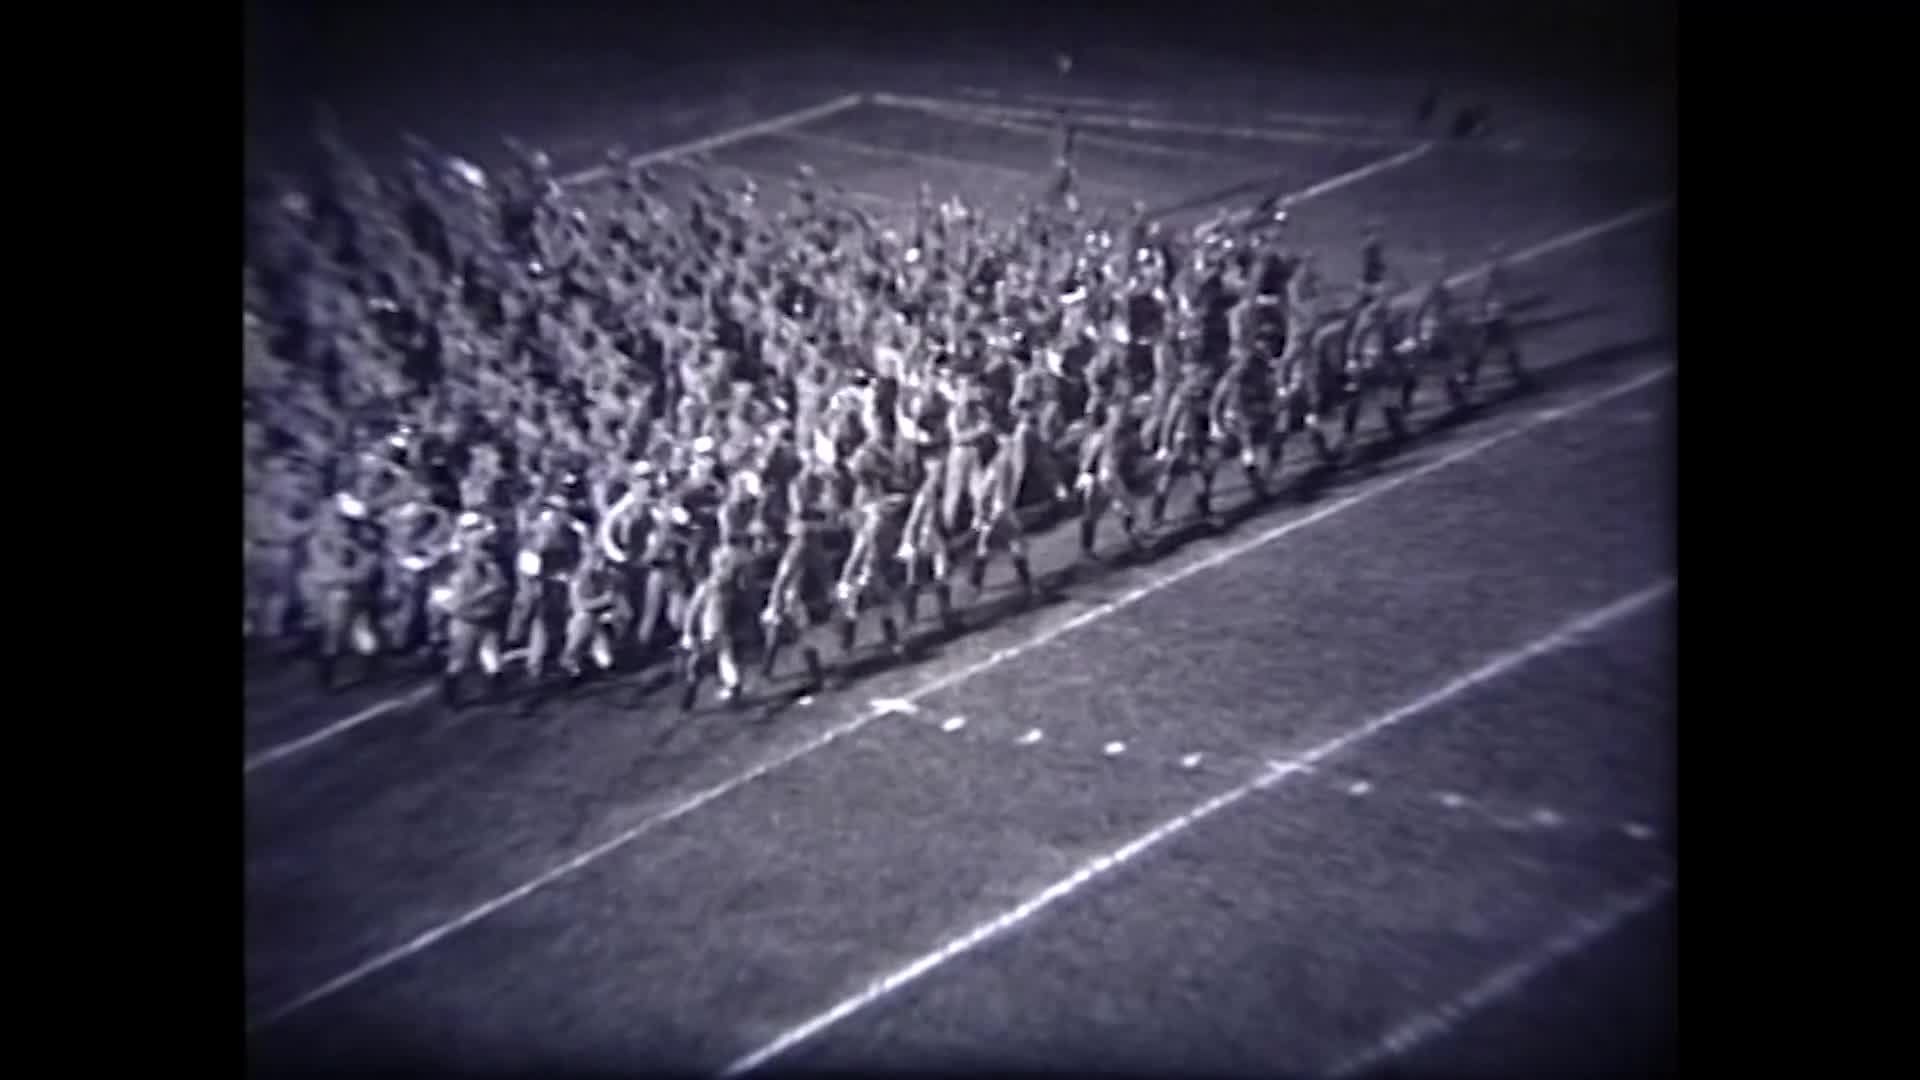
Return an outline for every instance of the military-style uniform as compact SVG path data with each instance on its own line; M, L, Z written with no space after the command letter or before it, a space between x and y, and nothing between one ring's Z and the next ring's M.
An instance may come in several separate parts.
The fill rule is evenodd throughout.
M1363 242L1361 253L1362 265L1360 280L1360 291L1363 304L1384 294L1387 281L1387 271L1381 234L1376 230L1369 230Z
M1067 426L1062 406L1061 379L1046 369L1033 365L1023 372L1016 383L1010 404L1015 430L1007 448L1017 459L1013 466L1017 486L1014 495L1018 501L1030 476L1059 503L1067 500L1069 493L1060 475L1062 470L1054 452Z
M801 472L801 463L791 444L780 438L770 442L754 466L760 490L753 519L748 528L749 547L756 558L777 555L783 545L783 540L794 510L792 502L793 482Z
M905 413L906 422L900 426L900 449L920 470L935 471L942 467L949 447L949 408L945 397L939 393L924 387L907 402Z
M404 651L413 649L429 638L434 619L427 599L452 537L452 522L446 510L415 500L397 506L389 516L388 535L390 539L388 558L391 569L386 576L386 607L390 617L387 629L388 638Z
M1137 546L1135 499L1138 486L1136 474L1138 460L1141 455L1137 434L1137 422L1123 401L1108 407L1101 427L1094 431L1083 446L1077 487L1081 495L1080 544L1083 555L1093 555L1097 525L1108 510L1117 510L1130 543Z
M618 574L621 589L630 609L637 609L645 585L646 567L637 548L651 522L647 504L654 496L649 463L638 463L629 467L630 487L601 512L595 530L595 544L600 554ZM626 626L630 634L636 629L637 611L636 618Z
M1133 347L1130 343L1104 342L1097 345L1083 376L1087 389L1085 416L1096 422L1117 399L1124 399L1130 391L1129 355Z
M947 442L949 449L945 466L947 475L943 484L942 525L949 536L961 536L979 524L979 508L976 494L988 466L1000 451L1000 434L995 424L982 386L971 384L962 388L959 399L949 414Z
M643 651L650 650L660 638L662 629L671 629L681 623L683 602L691 590L690 549L693 539L691 517L677 499L669 497L647 509L648 527L639 557L644 576L642 603L634 640Z
M842 651L851 651L856 641L858 616L867 602L880 599L887 586L888 567L898 549L888 542L896 539L899 515L906 509L907 497L889 489L890 463L877 445L871 443L863 446L854 467L857 486L853 516L853 541L835 590ZM899 648L898 626L890 616L881 620L888 646Z
M1267 450L1270 470L1278 427L1274 409L1275 394L1269 367L1265 361L1248 357L1235 360L1215 386L1209 410L1212 431L1222 453L1237 457L1251 489L1258 495L1264 496L1266 475L1260 468L1259 451Z
M1406 340L1400 344L1408 374L1401 398L1402 410L1410 413L1419 383L1429 369L1439 373L1451 397L1459 401L1463 392L1467 346L1456 318L1451 290L1444 278L1437 278L1421 291L1408 324L1409 329Z
M562 502L552 498L528 522L522 534L515 566L518 580L508 627L509 641L524 642L526 669L530 678L537 681L543 676L554 632L565 619L568 582L579 565L591 536L585 525L570 514Z
M1156 526L1162 522L1173 485L1188 472L1198 473L1199 489L1195 498L1196 512L1203 516L1211 514L1211 495L1216 464L1213 459L1214 450L1209 429L1212 384L1206 367L1189 363L1181 373L1177 391L1170 400L1162 422L1157 454L1160 467L1150 518Z
M749 469L734 474L721 501L715 511L717 544L722 547L734 548L744 561L751 559L753 527L759 519L762 489L759 474Z
M583 663L589 656L601 670L609 669L614 661L613 643L632 617L620 568L595 549L589 549L568 582L568 616L559 661L562 671L573 681L584 677Z
M1437 341L1451 330L1452 298L1451 290L1444 278L1437 278L1421 292L1412 318L1415 340L1422 343Z
M732 548L716 548L707 572L689 596L685 622L680 641L682 653L682 710L690 710L696 702L707 662L715 663L721 687L721 701L732 701L741 690L741 678L731 620L742 584L740 559Z
M910 624L916 621L920 591L931 583L935 591L940 618L946 623L952 619L951 589L949 583L952 567L952 538L945 529L941 512L947 475L945 468L924 468L903 528L899 556L907 577L903 600L905 620Z
M469 543L455 557L455 566L447 582L433 590L432 601L448 618L448 648L442 687L442 697L451 707L459 704L459 681L476 659L490 680L498 677L501 667L501 641L510 598L510 584L493 553L482 543Z
M1363 400L1374 395L1382 395L1381 407L1393 436L1399 438L1407 434L1400 404L1406 393L1410 370L1397 340L1397 327L1389 303L1382 297L1365 303L1354 317L1354 326L1348 342L1348 370L1356 393ZM1349 424L1357 420L1359 405L1348 408Z
M1486 275L1474 311L1475 343L1469 354L1466 382L1470 388L1477 380L1480 366L1490 355L1499 354L1516 383L1524 382L1527 378L1518 344L1511 327L1508 308L1506 272L1503 265L1496 262Z
M1339 408L1353 392L1347 367L1354 317L1348 316L1327 322L1316 329L1306 347L1308 354L1304 361L1305 371L1299 385L1304 397L1305 424L1323 458L1335 458L1344 448L1344 442L1336 446L1327 439L1322 423L1331 412Z
M786 525L786 539L761 616L764 643L762 676L772 677L779 653L790 636L797 635L811 595L824 594L834 577L824 547L831 520L831 476L817 465L798 474L789 485L788 503L791 509ZM817 684L822 679L818 652L808 645L804 651L810 679Z
M1286 337L1285 354L1298 357L1306 355L1314 333L1318 330L1323 308L1318 279L1310 261L1303 259L1288 278L1285 297Z
M349 647L366 657L378 657L385 647L378 612L383 582L383 553L377 528L364 520L363 512L357 505L351 510L339 510L324 522L310 540L310 577L318 593L322 627L321 682L330 689L337 661Z
M1384 372L1392 351L1391 332L1393 328L1389 306L1382 299L1365 302L1354 314L1352 330L1346 342L1347 352L1345 368L1351 380L1363 383L1375 378Z
M1030 593L1034 586L1028 559L1024 529L1019 518L1019 498L1029 460L1051 453L1050 448L1036 447L1038 437L1031 419L1023 419L1008 438L1004 447L987 465L976 494L975 547L969 571L970 585L976 590L982 588L988 564L997 549L1006 548L1022 588Z

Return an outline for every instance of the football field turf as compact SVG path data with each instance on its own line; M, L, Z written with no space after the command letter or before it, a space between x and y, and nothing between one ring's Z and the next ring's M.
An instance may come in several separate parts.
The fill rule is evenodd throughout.
M1391 259L1412 281L1474 270L1496 246L1514 258L1521 340L1540 385L1522 391L1496 371L1479 408L1446 418L1431 387L1407 447L1372 446L1332 477L1308 475L1298 441L1279 497L1253 509L1234 469L1221 473L1225 529L1192 521L1183 492L1153 560L1081 566L1071 529L1034 537L1034 566L1055 594L1036 610L1014 611L1003 564L969 611L970 631L802 701L680 716L668 694L616 679L522 713L517 702L448 713L403 675L323 698L304 669L267 665L248 675L246 745L249 1041L257 1064L385 1062L530 1069L938 1068L1291 1075L1400 1063L1437 1069L1642 1059L1670 1039L1674 625L1671 187L1659 159L1513 141L1425 146L1379 109L1200 108L1178 98L1102 97L1083 86L1079 170L1091 204L1145 203L1179 225L1270 192L1299 193L1294 219L1334 280L1356 276L1361 228L1383 221ZM693 150L777 192L802 161L882 217L904 213L920 184L1002 214L1046 183L1049 98L979 77L950 93L819 95L835 106ZM559 159L592 192L593 150ZM657 164L670 185L688 176L676 152ZM757 120L816 104L797 94Z

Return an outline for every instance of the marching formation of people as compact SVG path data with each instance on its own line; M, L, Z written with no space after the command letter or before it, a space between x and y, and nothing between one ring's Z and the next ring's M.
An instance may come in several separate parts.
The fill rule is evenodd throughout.
M1499 355L1521 375L1497 270L1466 299L1438 280L1396 308L1380 235L1367 238L1357 283L1325 282L1312 252L1295 250L1278 200L1192 230L1165 229L1143 212L1083 208L1074 192L1071 129L1063 124L1054 177L1034 204L1003 221L923 190L907 221L887 227L801 166L780 199L743 176L702 175L690 196L671 194L655 174L610 155L611 192L573 193L556 181L545 154L512 143L513 165L492 174L416 142L401 175L379 175L336 136L321 134L324 168L249 200L244 327L246 636L311 643L324 684L335 685L341 660L431 656L450 704L466 700L476 666L494 692L515 667L541 692L611 669L674 663L689 707L711 669L725 701L741 693L747 658L770 680L793 649L811 684L827 676L807 627L833 623L841 650L855 649L863 613L874 611L890 650L925 616L952 624L961 579L976 592L997 559L1032 593L1027 532L1048 517L1077 517L1081 551L1092 557L1102 523L1114 518L1131 543L1164 519L1176 483L1191 477L1198 511L1210 514L1215 473L1234 462L1264 498L1291 437L1304 436L1326 463L1345 455L1364 409L1378 408L1397 438L1427 372L1464 404L1485 358Z

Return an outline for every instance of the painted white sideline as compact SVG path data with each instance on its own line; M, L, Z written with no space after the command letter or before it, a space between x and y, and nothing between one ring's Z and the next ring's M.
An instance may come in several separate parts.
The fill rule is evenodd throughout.
M1081 110L1072 114L1076 121L1140 131L1170 132L1283 143L1316 143L1382 147L1407 145L1410 139L1285 130L1279 128L1194 122L1116 113L1099 113ZM1057 117L1057 110L1010 105L995 105L917 95L880 92L869 97L876 104L936 113L969 112L1052 123Z
M964 97L993 102L1007 102L1046 105L1086 106L1130 113L1153 113L1163 108L1158 103L1144 101L1124 101L1088 96L1025 92L1008 93L995 88L966 85L955 88L956 92Z
M1652 879L1629 895L1615 898L1600 910L1578 919L1567 931L1499 970L1458 997L1398 1025L1370 1045L1325 1070L1322 1075L1339 1080L1361 1074L1457 1028L1463 1021L1515 992L1560 961L1581 952L1633 918L1652 909L1674 891L1675 883L1663 874Z
M1234 156L1170 146L1163 143L1144 141L1094 132L1076 132L1076 144L1192 161L1236 161ZM1030 135L1051 136L1055 129L1036 121L1027 121L1001 115L984 113L971 106L947 108L929 108L922 111L953 122L998 128Z
M790 130L777 133L780 138L869 157L920 162L942 167L955 167L966 170L1004 175L1021 181L1036 182L1044 178L1044 167L1027 169L929 152L863 142L858 140L812 132ZM1081 180L1079 186L1096 190L1104 189L1115 191L1121 190L1111 185Z
M952 960L1004 934L1173 837L1252 796L1306 772L1321 761L1410 718L1426 712L1549 653L1555 652L1602 628L1638 613L1676 588L1674 580L1666 579L1582 616L1524 646L1505 653L1413 701L1361 723L1299 755L1271 762L1252 778L1168 820L1119 847L1105 852L1026 900L881 977L822 1012L790 1028L722 1070L722 1077L737 1076L757 1069Z
M783 114L750 124L640 154L629 159L627 164L632 167L645 166L656 162L699 154L759 136L819 120L853 108L862 103L863 95L853 92L815 106ZM609 165L601 164L562 177L559 182L566 187L593 183L609 177L613 170Z
M1165 101L1128 101L1091 96L1029 92L1006 93L995 89L973 86L960 86L956 91L966 97L999 103L1046 105L1110 110L1123 113L1149 115L1166 112L1167 107ZM1377 119L1363 114L1301 113L1297 112L1265 110L1260 113L1263 119L1278 124L1311 127L1366 129L1374 126Z
M243 765L243 776L251 774L259 769L292 756L389 713L421 704L432 696L436 684L428 683L402 695L389 698L308 734L276 745L246 758Z
M1424 143L1319 182L1309 187L1284 196L1277 202L1280 207L1287 208L1359 182L1386 171L1406 165L1425 156L1435 148L1433 143ZM1236 195L1189 203L1178 203L1176 211L1153 211L1153 217L1172 212L1187 212L1232 198ZM1238 193L1257 181L1249 181L1248 184L1236 185L1233 190Z
M998 102L1031 103L1077 107L1101 108L1127 113L1151 114L1164 111L1167 107L1163 101L1127 101L1091 96L1027 92L1005 93L996 89L973 86L961 86L957 91L964 96ZM1304 113L1266 110L1260 113L1264 119L1281 124L1343 128L1369 127L1375 122L1374 118L1363 114Z

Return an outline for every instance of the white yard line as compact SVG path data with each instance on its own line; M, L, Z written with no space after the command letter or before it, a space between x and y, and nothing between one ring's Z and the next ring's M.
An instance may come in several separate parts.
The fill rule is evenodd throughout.
M1122 101L1099 97L1030 92L1005 93L991 88L963 86L956 91L967 97L1001 103L1100 109L1132 114L1151 114L1165 111L1166 103L1158 101ZM1327 114L1263 111L1261 117L1276 124L1315 127L1352 128L1366 127L1374 123L1373 118L1358 114Z
M1022 182L1036 184L1045 178L1045 168L1025 169L934 153L873 144L853 139L817 133L790 130L778 133L780 138L869 157L920 162L931 165L1004 175ZM1081 187L1119 192L1120 188L1110 185L1082 180Z
M1282 143L1310 143L1381 147L1406 145L1409 140L1369 136L1329 134L1240 125L1213 124L1120 114L1079 111L1072 114L1075 121L1142 131L1159 131ZM1058 117L1057 110L1009 105L987 105L975 102L882 92L869 96L874 104L936 113L971 112L1053 123Z
M897 700L916 702L977 677L1137 603L1196 574L1218 566L1432 474L1478 456L1548 424L1569 418L1670 377L1674 369L1665 366L1551 410L1536 412L1514 426L1361 489L1307 513L1158 576L1124 594L969 664L928 680ZM744 771L708 787L644 819L602 843L578 853L537 876L411 938L271 1010L249 1024L248 1031L263 1029L410 957L622 849L639 838L857 732L891 711L868 711L856 715ZM1508 261L1523 262L1569 243L1563 236L1515 255ZM1593 227L1577 231L1588 239L1606 230ZM1469 279L1483 267L1456 276L1456 281ZM1608 229L1624 227L1616 217Z
M867 987L818 1014L790 1028L724 1069L720 1075L728 1078L756 1070L951 961L1024 924L1048 908L1105 877L1159 845L1252 796L1305 773L1321 761L1410 718L1426 712L1549 653L1555 652L1660 600L1676 587L1670 578L1583 615L1542 638L1498 656L1478 668L1413 701L1361 723L1299 755L1271 762L1251 779L1193 807L1129 841L1086 862L1075 871L1017 905L871 982Z
M1126 113L1150 114L1164 109L1162 104L1149 101L1123 101L1091 96L1025 92L1008 93L992 88L972 86L960 86L955 91L964 97L995 103L1025 104L1039 106L1091 107Z
M629 166L644 166L660 161L703 153L752 138L826 118L862 104L862 94L844 95L816 106L783 114L750 124L644 153L629 159ZM602 164L561 177L560 184L567 186L577 186L596 182L612 175L612 167Z
M348 717L303 736L276 745L246 758L243 767L243 776L250 775L259 769L297 754L305 750L343 734L384 715L421 704L433 695L434 684L426 683L407 693L381 701Z
M370 721L422 702L431 696L434 685L430 683L387 700L313 733L269 748L246 759L242 775L248 775L265 766L285 760L352 730ZM1381 172L1410 162L1426 152L1429 147L1420 146L1327 179L1287 196L1282 204L1290 205L1323 195ZM850 196L878 206L885 211L896 212L905 208L902 204L882 196L849 192ZM844 109L847 105L832 102L808 112L808 120L829 114L828 105ZM684 154L696 151L684 149L695 145L690 143L676 149ZM703 142L706 147L723 136L714 136ZM794 113L779 119L789 122L801 113Z
M1075 134L1076 144L1152 155L1190 161L1247 161L1245 157L1198 151L1156 143L1103 134L1080 131ZM985 113L972 108L955 107L946 109L930 108L921 110L946 120L1040 136L1052 136L1055 130L1043 124Z
M1566 932L1501 969L1456 998L1400 1024L1373 1043L1323 1072L1328 1078L1344 1078L1361 1074L1457 1028L1461 1022L1508 996L1562 960L1579 953L1636 916L1651 910L1673 892L1675 885L1668 876L1657 876L1630 895L1618 897L1599 911L1580 918Z
M867 157L919 162L945 167L958 167L973 171L991 172L1027 181L1040 179L1040 172L989 163L970 161L945 155L877 145L846 138L810 132L788 131L780 134L780 138Z
M1370 128L1377 125L1379 118L1363 114L1301 113L1297 112L1268 110L1261 113L1262 118L1269 122L1283 125L1316 126L1335 128Z
M1383 172L1409 164L1431 152L1435 144L1425 143L1353 169L1281 198L1278 205L1287 208L1364 180ZM1176 213L1189 212L1226 201L1262 185L1258 177L1232 185L1216 193L1183 200L1149 212L1149 216L1157 218Z

